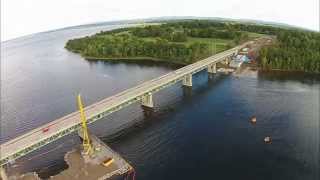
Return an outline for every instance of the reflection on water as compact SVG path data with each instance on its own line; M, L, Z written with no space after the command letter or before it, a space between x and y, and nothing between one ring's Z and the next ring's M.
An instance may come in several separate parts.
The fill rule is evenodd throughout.
M255 76L245 76L236 77L222 74L209 76L204 70L193 77L193 88L182 88L180 83L157 92L154 96L155 109L151 112L143 108L137 103L125 108L90 126L91 131L108 143L134 166L137 172L137 179L153 180L174 179L247 179L311 180L319 179L319 91L320 85L318 77L304 75L280 74L272 72L266 73L259 73ZM87 105L128 88L171 71L177 67L165 65L125 63L117 63L83 60L77 55L68 52L62 47L67 39L88 34L111 27L88 27L61 30L7 42L2 46L1 87L1 143L31 129L75 110L75 95L80 91ZM17 161L13 170L20 171L36 170L43 177L47 177L67 167L63 160L63 154L79 144L79 138L74 133L54 143ZM272 144L264 144L263 140L264 136L271 136L273 140ZM257 123L253 126L248 119L254 114L257 118Z

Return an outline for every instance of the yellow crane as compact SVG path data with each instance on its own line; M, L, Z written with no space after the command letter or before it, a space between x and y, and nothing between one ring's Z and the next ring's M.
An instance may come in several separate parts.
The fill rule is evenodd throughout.
M82 95L78 94L78 99L77 97L78 102L78 106L79 108L80 114L82 125L82 131L83 135L82 140L83 138L83 143L84 153L87 155L91 155L93 151L93 150L89 136L89 134L87 126L87 120L85 115L81 98L81 96Z

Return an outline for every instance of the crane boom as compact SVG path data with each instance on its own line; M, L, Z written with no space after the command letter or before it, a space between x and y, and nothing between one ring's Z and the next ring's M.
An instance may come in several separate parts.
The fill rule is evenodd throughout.
M81 98L81 95L79 94L77 99L78 101L78 105L80 113L81 120L82 124L83 142L84 153L88 155L92 153L92 146L90 141L89 134L87 126L87 120L84 112L83 105Z

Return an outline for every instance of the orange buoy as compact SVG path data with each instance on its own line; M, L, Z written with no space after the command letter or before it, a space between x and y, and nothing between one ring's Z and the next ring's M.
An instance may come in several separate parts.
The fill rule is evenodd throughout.
M268 144L270 144L272 142L271 137L267 136L264 138L264 142Z
M253 116L250 121L252 124L255 124L257 120L256 117L257 116Z

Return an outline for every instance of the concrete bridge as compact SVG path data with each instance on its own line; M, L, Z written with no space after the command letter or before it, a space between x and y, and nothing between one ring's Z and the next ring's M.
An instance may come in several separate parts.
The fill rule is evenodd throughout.
M126 90L122 92L86 107L85 112L88 119L88 123L92 123L103 118L108 115L125 107L135 102L140 101L143 106L153 108L153 100L152 95L156 92L164 88L181 81L184 86L192 86L192 75L204 69L207 69L208 73L216 73L216 63L224 61L229 61L231 57L237 54L239 50L246 46L249 43L247 43L225 51L174 71L162 76L143 83L135 87ZM13 139L0 145L0 153L1 157L0 162L0 167L15 160L54 141L75 131L81 128L79 112L74 112L70 114L46 124L27 133Z

